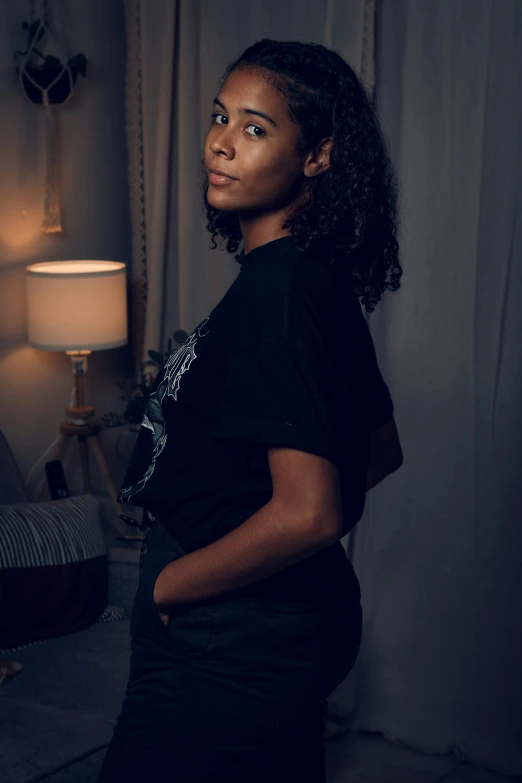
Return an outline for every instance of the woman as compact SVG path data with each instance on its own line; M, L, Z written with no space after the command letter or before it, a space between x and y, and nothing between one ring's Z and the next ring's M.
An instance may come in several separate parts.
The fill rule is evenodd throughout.
M227 250L234 253L243 240L240 274L218 304L166 362L155 381L119 499L146 508L153 518L131 620L131 661L126 697L97 781L140 780L188 783L325 782L323 734L328 697L351 670L358 654L362 623L359 583L340 541L360 519L364 506L371 431L392 420L393 401L379 371L359 297L370 313L385 289L397 290L402 271L398 259L395 179L376 115L355 73L339 55L318 44L261 40L250 47L227 68L214 104L203 152L203 191L209 231L227 240Z

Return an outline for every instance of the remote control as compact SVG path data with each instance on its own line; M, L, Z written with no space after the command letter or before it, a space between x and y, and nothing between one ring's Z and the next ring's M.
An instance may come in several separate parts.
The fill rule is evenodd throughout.
M45 467L51 498L53 500L69 497L69 493L61 461L59 460L53 460L45 464Z

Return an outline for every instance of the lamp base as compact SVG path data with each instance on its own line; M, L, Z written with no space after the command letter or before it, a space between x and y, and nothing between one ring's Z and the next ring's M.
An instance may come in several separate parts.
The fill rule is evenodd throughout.
M119 522L119 516L122 510L121 506L117 501L118 494L111 477L99 434L102 428L100 423L96 420L90 421L86 420L85 415L93 415L95 410L92 406L85 406L81 408L70 407L66 411L67 415L79 415L77 419L84 420L83 424L78 424L73 420L65 420L60 425L60 436L53 455L53 460L63 460L68 445L73 438L77 439L82 471L83 489L84 493L92 493L89 459L89 448L94 456L116 513L117 522L109 520L113 526L120 534L124 534L126 531ZM44 500L46 493L46 480L44 475L36 500Z
M81 462L84 493L92 493L88 453L89 447L99 467L104 482L116 513L116 518L118 522L110 520L112 524L120 534L127 532L122 528L119 518L121 507L117 500L118 494L111 477L103 451L99 433L102 428L101 424L94 418L95 408L84 403L84 376L87 370L87 358L91 350L65 351L70 356L72 370L75 380L75 404L68 407L65 412L70 418L60 423L60 437L55 449L53 460L62 460L67 446L72 438L77 439ZM46 493L46 478L44 474L37 496L37 500L43 500Z

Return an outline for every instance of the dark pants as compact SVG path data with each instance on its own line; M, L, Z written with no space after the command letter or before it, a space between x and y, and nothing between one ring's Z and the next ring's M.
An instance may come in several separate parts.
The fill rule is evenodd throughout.
M290 598L270 591L260 592L262 583L222 595L174 607L169 627L163 625L153 601L153 589L156 578L167 563L186 554L164 528L154 525L150 533L130 622L131 650L130 671L126 694L97 782L154 783L325 783L324 723L328 706L327 697L343 681L355 663L361 641L362 615L358 580L340 542L329 548L321 570L315 570L302 593Z

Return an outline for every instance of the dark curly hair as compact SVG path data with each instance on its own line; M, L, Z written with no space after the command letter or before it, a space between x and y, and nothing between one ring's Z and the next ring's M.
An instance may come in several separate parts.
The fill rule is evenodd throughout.
M298 153L304 154L315 147L322 138L329 136L334 140L328 170L308 180L308 196L282 228L290 227L298 249L316 254L332 267L335 274L344 278L369 312L373 312L384 290L396 291L400 287L401 267L399 263L398 226L398 188L396 176L389 157L387 145L373 102L354 71L338 53L316 42L278 41L264 38L249 47L227 67L220 83L221 88L230 72L238 68L263 69L265 79L285 96L291 117L298 126ZM212 233L212 249L216 248L215 236L227 238L226 250L234 254L243 238L237 214L212 207L207 200L208 178L205 170L201 176L208 231ZM234 258L240 264L245 248Z

